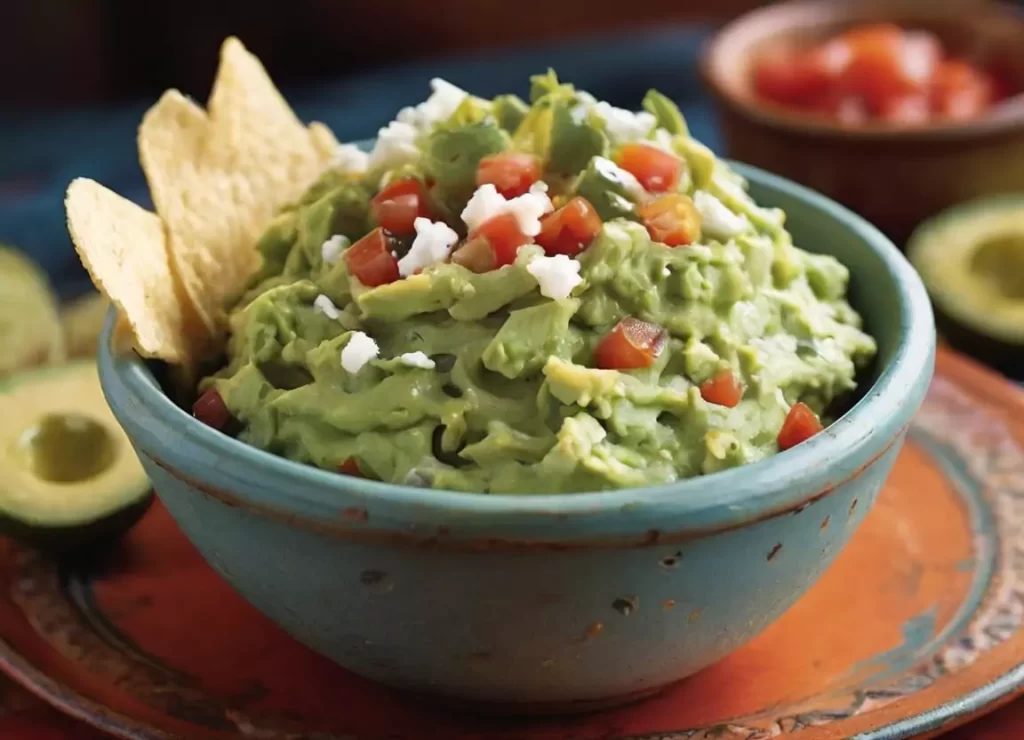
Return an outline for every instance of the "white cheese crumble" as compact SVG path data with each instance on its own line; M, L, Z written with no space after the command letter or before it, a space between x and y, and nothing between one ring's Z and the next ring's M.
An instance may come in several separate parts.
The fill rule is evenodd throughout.
M378 356L379 352L378 346L374 340L363 332L358 331L353 333L348 342L341 352L341 365L348 373L355 374L370 361Z
M328 265L335 265L338 261L344 249L348 247L351 243L349 239L343 235L334 235L324 242L321 247L321 257L323 262Z
M646 111L635 112L613 106L605 101L600 101L593 105L593 110L604 120L607 134L613 143L619 144L633 142L647 137L655 127L657 122L654 115Z
M430 370L434 369L437 364L422 351L416 351L409 353L404 353L398 358L401 363L407 366Z
M594 166L603 177L622 186L631 197L638 200L646 196L646 191L633 174L621 168L612 161L604 157L596 156L593 160Z
M456 232L443 222L434 222L427 218L417 217L414 222L416 236L407 254L399 260L398 265L399 271L402 276L408 276L413 274L418 270L425 268L446 259L452 247L458 239Z
M337 149L331 163L332 168L341 170L346 173L361 174L367 170L369 161L369 154L365 152L356 145L347 143L342 143Z
M540 219L543 215L553 210L552 203L546 192L547 186L538 187L536 182L526 194L507 200L498 192L493 184L485 184L477 189L462 212L461 217L471 232L490 219L505 213L511 213L516 219L520 229L526 236L536 236L541 230Z
M538 256L526 265L526 269L537 281L542 295L556 300L568 297L574 288L582 282L579 272L581 267L579 262L564 255L559 254L552 257Z
M410 124L399 121L393 121L379 130L376 143L368 159L368 168L373 169L393 169L403 165L417 162L421 155L416 145L417 129Z
M546 195L548 193L549 189L548 183L542 180L538 180L538 181L532 184L529 189L529 192L536 195L542 194Z
M397 116L397 121L410 125L422 131L427 129L435 123L448 119L468 95L466 91L440 78L433 78L430 83L433 92L427 100L414 107L406 107L400 110Z
M474 192L461 213L461 217L469 230L473 230L491 218L504 212L506 201L497 191L493 184L486 184L481 186Z
M674 145L674 137L669 131L663 128L658 128L654 133L653 138L641 140L639 143L673 154L677 154Z
M694 195L694 203L701 217L702 234L721 240L726 240L746 231L749 227L749 222L744 215L734 213L720 200L708 191L698 190Z
M930 80L939 61L939 49L930 33L919 31L909 31L904 36L900 56L904 75L916 83L924 85Z
M331 319L339 319L341 312L328 296L321 294L314 299L314 310L325 315Z

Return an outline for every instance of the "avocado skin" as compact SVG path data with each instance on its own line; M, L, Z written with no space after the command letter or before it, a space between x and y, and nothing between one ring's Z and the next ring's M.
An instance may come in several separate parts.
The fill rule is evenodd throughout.
M7 515L0 514L0 536L7 536L19 542L48 552L63 553L102 549L117 543L148 511L155 497L152 491L147 491L140 499L92 521L74 525L48 526L36 523L30 524Z
M955 349L989 366L1012 380L1024 381L1024 344L1015 344L986 336L958 321L946 313L933 301L933 309L939 336Z
M985 196L953 206L918 225L907 243L906 254L911 263L919 273L930 296L938 335L954 349L975 359L1013 380L1024 381L1024 331L1010 339L995 337L985 331L986 313L972 310L967 312L970 322L957 318L942 306L946 302L955 302L956 283L970 279L963 268L952 276L947 271L937 271L930 257L950 243L964 243L965 239L976 244L999 234L1008 214L1017 221L1024 217L1024 200L1019 193L993 196Z

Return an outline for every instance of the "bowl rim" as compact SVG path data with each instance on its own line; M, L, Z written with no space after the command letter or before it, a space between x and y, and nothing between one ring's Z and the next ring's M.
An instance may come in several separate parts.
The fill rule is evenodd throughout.
M569 515L630 514L619 519L635 524L632 514L643 508L646 520L660 516L685 519L681 532L700 533L727 528L797 508L828 493L870 466L896 442L922 400L934 364L935 334L931 309L924 286L910 264L890 240L861 217L823 195L781 177L741 163L729 162L743 177L824 212L857 235L882 260L897 289L900 308L898 340L889 363L857 403L823 432L787 452L731 469L661 485L605 491L550 494L480 494L410 486L348 477L269 453L209 428L174 403L160 388L139 356L118 354L113 339L116 316L111 309L100 341L98 362L100 378L108 403L140 452L193 487L259 509L281 512L343 512L354 505L391 506L390 514L415 520L448 521L447 517L471 513L496 526L504 515L533 532L538 521ZM224 492L176 472L172 459L181 460L186 471L187 446L204 449L241 467L252 480L281 482L272 497L259 501L247 491ZM836 468L844 461L859 461L836 479ZM222 466L206 472L224 476ZM148 454L154 448L162 451L159 457Z
M953 3L931 3L926 10L917 0L892 0L883 4L845 0L787 0L752 10L725 24L705 43L699 57L699 74L714 97L733 111L762 125L800 135L879 143L907 144L993 137L1015 133L1024 128L1024 90L1000 112L964 122L942 123L919 127L904 127L870 122L856 126L844 126L825 117L810 115L778 105L759 102L748 96L738 94L722 80L727 45L734 36L765 20L788 14L829 18L836 23L854 22L864 14L901 17L901 13L910 13L919 18L949 18L958 6ZM957 17L976 27L984 23L1006 22L1018 29L1024 44L1024 11L1000 2L980 2L961 0L959 7L974 11ZM946 14L934 13L936 9L946 10Z

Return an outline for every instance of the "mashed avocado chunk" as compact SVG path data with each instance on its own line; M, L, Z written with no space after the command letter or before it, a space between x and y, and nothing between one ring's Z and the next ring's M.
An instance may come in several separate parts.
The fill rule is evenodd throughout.
M478 493L564 493L652 485L710 473L765 458L805 439L856 386L857 376L877 350L846 298L849 271L832 257L806 252L793 244L780 211L759 207L746 193L745 182L690 135L678 107L653 90L638 113L599 102L550 73L532 78L529 104L512 95L484 101L439 80L427 102L406 109L383 131L368 158L347 157L274 219L258 245L264 265L230 313L231 332L224 367L202 381L196 415L254 446L299 462L386 481ZM214 418L209 409L226 409L232 424Z

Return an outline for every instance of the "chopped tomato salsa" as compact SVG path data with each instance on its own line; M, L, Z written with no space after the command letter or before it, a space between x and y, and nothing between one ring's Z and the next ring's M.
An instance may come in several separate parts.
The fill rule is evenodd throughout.
M677 188L683 169L683 162L678 156L646 144L637 143L624 145L619 151L616 159L619 166L634 175L647 192L654 193L661 193L673 191Z
M467 243L482 239L491 248L495 268L510 264L515 261L519 247L530 242L530 238L523 233L515 216L511 213L503 213L486 221L468 234Z
M782 427L777 437L777 442L780 450L787 450L803 442L823 430L823 426L815 413L803 402L797 402L790 408Z
M691 244L699 238L701 225L700 215L690 197L680 193L669 193L639 205L637 211L652 240L671 246L681 246Z
M192 409L194 417L205 424L219 431L225 431L232 420L232 416L220 394L215 388L211 387L204 391L194 403Z
M348 248L344 253L344 258L350 273L366 286L373 287L393 282L399 279L398 261L393 252L391 240L383 228L377 228Z
M534 239L543 248L548 255L563 254L571 257L577 255L586 249L599 234L602 226L602 221L597 212L587 200L581 197L574 197L568 203L542 218L541 223L541 231Z
M484 273L496 269L497 265L495 253L489 241L484 238L475 238L468 241L451 254L451 261L475 273Z
M414 220L419 217L430 217L429 198L424 185L418 180L411 178L396 180L380 191L371 201L371 209L379 225L386 230L395 234L414 234Z
M517 152L504 152L482 158L478 166L476 182L478 186L486 184L493 184L498 192L508 199L525 194L533 184L540 180L542 172L541 164L537 157L527 153Z
M602 338L595 350L595 363L598 368L624 370L646 368L651 366L664 349L668 339L667 331L661 326L631 317L626 317L618 322L614 328Z
M342 464L338 466L338 472L347 475L358 477L364 477L359 466L358 460L354 457L348 457Z
M904 29L888 22L854 27L817 45L772 51L756 61L752 76L754 89L762 99L793 108L831 117L846 125L857 125L873 120L904 126L920 126L938 120L964 120L983 115L988 108L1009 92L998 85L992 71L948 54L937 36L927 31Z
M722 370L710 379L700 385L700 392L705 401L730 408L735 407L742 399L744 388L742 384L733 372L729 370Z

